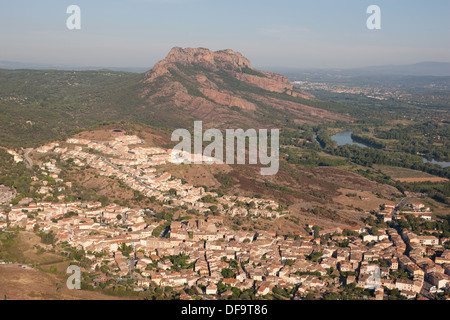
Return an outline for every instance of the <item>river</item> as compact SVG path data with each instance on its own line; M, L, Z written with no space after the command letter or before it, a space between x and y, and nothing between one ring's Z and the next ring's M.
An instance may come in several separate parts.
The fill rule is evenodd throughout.
M367 146L363 144L353 141L352 136L353 131L344 131L331 136L332 140L336 141L339 147L340 146L347 145L347 144L361 146L359 147L367 148Z
M353 131L344 131L331 136L331 139L337 142L338 146L342 146L347 144L360 146L361 147L365 148L369 147L365 145L357 142L353 141L352 136ZM435 161L434 159L430 161L424 158L423 157L423 162L425 163L429 162L433 164L436 164L444 168L446 168L450 166L450 162L440 161Z

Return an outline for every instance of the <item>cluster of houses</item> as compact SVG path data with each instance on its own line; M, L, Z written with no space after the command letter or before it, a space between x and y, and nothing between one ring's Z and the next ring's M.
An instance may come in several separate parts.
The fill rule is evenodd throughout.
M104 206L99 202L61 201L57 203L49 201L36 202L27 197L5 212L0 212L0 230L9 226L54 233L57 243L65 243L75 248L84 250L91 263L91 272L97 272L107 265L110 271L95 282L102 282L112 278L119 279L134 276L137 290L144 290L152 284L175 287L196 286L205 294L217 297L219 283L243 290L253 288L258 296L268 295L276 288L295 289L294 299L302 299L312 292L322 294L354 283L357 287L375 290L375 299L383 299L389 290L398 289L407 299L438 292L448 292L450 288L450 250L446 250L435 236L422 236L406 231L400 234L394 228L378 229L378 233L369 232L371 227L340 227L318 231L318 237L313 231L310 236L293 238L266 231L234 231L224 222L224 215L237 216L250 215L276 219L280 214L278 203L271 200L232 196L221 196L175 179L167 172L158 173L155 167L169 161L169 151L158 148L143 147L141 139L135 136L117 135L114 140L103 142L71 138L62 146L55 143L36 149L39 153L54 152L60 154L62 159L71 160L77 166L96 169L99 174L117 178L148 197L153 196L170 206L185 206L203 213L213 210L220 213L205 217L200 215L183 221L164 221L148 223L144 211L115 204ZM40 165L49 177L62 182L55 161L51 160ZM385 204L380 213L386 218L401 218L394 204ZM187 268L173 265L168 257L185 256ZM413 203L411 209L422 218L429 214L427 208ZM154 236L154 230L168 225L167 237ZM53 190L44 180L39 192L49 196ZM212 203L205 203L202 199L208 195L216 200ZM400 269L405 271L407 278L397 276ZM325 243L319 237L329 235ZM224 274L224 269L230 269L232 273ZM221 296L233 294L226 290ZM70 182L66 182L64 187L71 188ZM191 299L183 292L183 298ZM353 233L344 233L347 228ZM133 249L124 252L124 247Z
M12 150L7 150L7 154L8 153L13 156L13 159L15 163L23 162L23 159L22 158L16 151Z
M134 190L141 192L145 197L153 197L157 200L167 202L174 206L186 206L190 209L194 209L202 213L210 212L210 206L216 206L217 213L242 216L250 215L277 219L280 215L279 206L275 201L268 199L259 199L246 197L226 196L219 197L217 193L205 191L204 187L196 187L179 179L173 178L169 172L157 172L155 167L169 163L171 156L171 150L152 147L143 147L140 137L120 134L112 140L100 142L83 139L69 138L66 142L65 147L60 147L59 143L52 143L37 149L41 152L54 152L60 154L62 160L72 160L74 165L85 168L94 168L99 175L117 178ZM42 165L54 179L58 179L59 169L55 167L55 162L51 161ZM218 203L206 203L201 200L208 195L216 199ZM52 189L45 186L39 191L44 194L51 193ZM238 207L237 203L246 204Z
M383 220L388 223L394 219L404 219L406 214L409 214L414 216L428 221L432 220L431 210L430 207L426 207L423 203L419 202L413 202L406 205L406 210L405 208L399 209L396 204L392 203L388 203L384 204L379 212L379 214L383 215Z
M422 237L407 231L400 234L394 229L380 229L378 239L365 239L361 237L345 236L344 229L336 229L326 244L321 243L319 239L310 236L299 239L281 236L271 232L235 231L226 226L222 216L212 216L171 222L169 238L153 237L153 230L166 221L150 224L145 223L143 210L136 210L114 204L103 207L97 202L84 203L78 202L63 203L41 202L13 207L9 213L0 213L0 220L9 222L10 226L20 226L32 232L37 224L40 230L55 233L58 243L67 243L76 248L85 250L91 262L92 272L107 264L111 269L110 277L127 277L134 271L137 288L144 290L153 282L162 286L183 287L187 285L202 287L205 294L216 295L218 282L244 290L253 287L257 295L265 296L275 288L296 288L295 298L302 299L310 292L325 293L329 290L353 283L364 289L375 289L376 297L383 299L384 288L397 289L406 297L411 298L424 294L423 289L433 293L448 291L450 286L450 250L444 250L435 236ZM174 268L168 257L184 254L191 267L184 269ZM408 279L391 277L398 269L402 269L409 275ZM225 278L222 271L227 268L233 270L235 276ZM125 256L121 250L124 245L133 248L129 256ZM349 240L348 246L338 246L344 240ZM367 229L350 228L354 231L361 232ZM237 261L232 267L230 261ZM317 254L318 259L310 259Z

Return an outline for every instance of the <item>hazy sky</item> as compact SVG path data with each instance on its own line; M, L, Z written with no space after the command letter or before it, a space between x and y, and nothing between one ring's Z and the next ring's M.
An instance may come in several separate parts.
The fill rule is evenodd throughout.
M254 66L321 67L352 67L372 65L405 64L427 61L450 61L450 0L307 0L133 0L129 1L105 0L29 0L3 1L0 12L0 60L52 64L121 67L151 67L158 61L164 58L172 47L204 47L216 50L229 48L240 52L251 60ZM81 7L81 30L67 30L67 7L73 4ZM374 4L381 8L381 30L367 30L367 7Z

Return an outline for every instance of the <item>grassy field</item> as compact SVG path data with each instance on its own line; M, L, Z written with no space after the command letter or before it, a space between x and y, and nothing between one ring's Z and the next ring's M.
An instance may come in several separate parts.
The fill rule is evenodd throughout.
M405 182L421 182L428 181L435 182L448 181L448 179L437 177L427 173L410 169L404 168L387 166L379 165L374 165L374 169L375 168L381 171L385 174L389 176L394 180Z
M71 262L64 257L55 253L43 252L35 247L41 245L40 238L32 232L20 231L13 233L0 233L0 259L17 264L15 265L0 265L0 299L15 300L95 300L118 299L120 298L98 292L83 290L69 290L66 286L67 277L66 272L68 266ZM34 269L24 269L16 265L21 264L32 266ZM7 237L8 234L14 234L14 237Z
M0 234L1 243L0 244L0 259L15 263L38 265L50 265L54 263L59 263L64 261L64 257L57 254L42 251L37 249L36 246L42 246L40 239L37 235L31 232L21 231L16 231L14 238L7 239L7 233Z
M0 266L0 298L10 300L115 300L120 298L107 295L101 293L84 290L70 290L65 286L66 278L60 275L48 273L36 270L27 270L14 266L10 267Z

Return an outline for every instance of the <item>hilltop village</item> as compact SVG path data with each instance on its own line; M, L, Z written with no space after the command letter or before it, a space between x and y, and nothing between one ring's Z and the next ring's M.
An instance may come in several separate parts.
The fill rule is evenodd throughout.
M60 177L61 169L54 158L39 164L45 178L32 177L37 182L41 182L42 202L25 197L0 213L0 230L6 231L14 228L53 236L51 242L42 244L42 248L69 247L83 252L83 271L96 277L89 277L86 286L90 288L115 286L126 280L136 292L144 292L153 285L178 291L180 299L223 299L243 297L244 293L257 298L301 299L320 298L360 298L381 300L390 298L425 299L448 295L450 287L450 250L447 236L448 221L434 219L430 208L419 202L412 202L401 208L397 203L386 203L372 212L364 226L322 229L312 223L304 226L309 235L289 235L257 230L236 230L226 223L225 217L245 217L277 220L289 213L272 199L254 198L222 195L194 186L157 169L170 161L171 150L144 146L141 138L119 133L113 140L105 141L71 138L62 143L52 143L33 150L36 155L54 154L71 165L95 170L98 175L116 179L130 188L168 208L180 207L197 212L196 216L178 220L152 219L157 213L143 208L132 208L117 203L103 204L99 202L66 201L64 194L54 197L54 193L73 186ZM417 231L396 227L412 222L422 225L432 225L433 231L422 228ZM29 161L14 154L16 161ZM385 224L385 228L376 227L378 222ZM47 197L59 199L50 202Z

